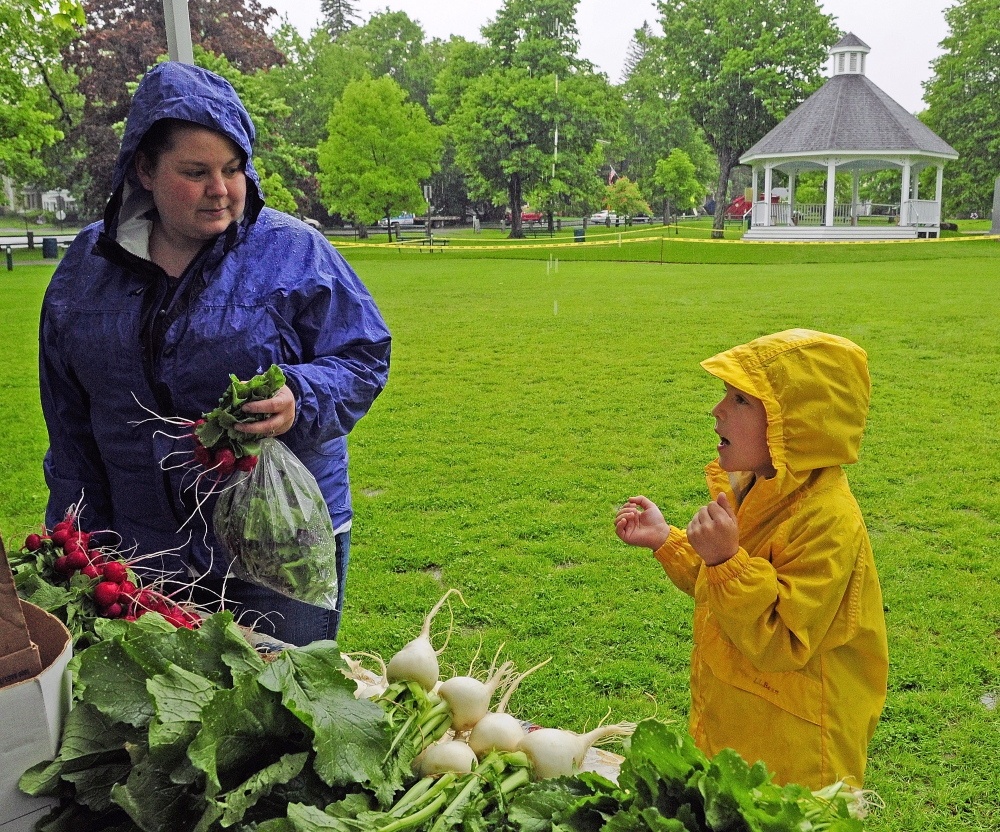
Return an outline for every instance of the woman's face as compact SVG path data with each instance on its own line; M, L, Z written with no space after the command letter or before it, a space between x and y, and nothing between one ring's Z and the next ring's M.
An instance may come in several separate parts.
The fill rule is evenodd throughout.
M141 184L151 192L159 215L160 230L166 243L184 251L200 248L202 244L220 233L243 214L246 197L246 180L242 153L234 143L222 134L206 128L194 126L178 128L173 134L171 148L161 153L155 166L141 153L136 156L136 168Z

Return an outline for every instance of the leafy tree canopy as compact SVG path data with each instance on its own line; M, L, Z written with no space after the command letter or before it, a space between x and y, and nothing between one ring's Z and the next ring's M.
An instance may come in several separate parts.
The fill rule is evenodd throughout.
M84 24L83 9L79 3L62 0L55 12L45 0L0 0L0 173L21 184L43 180L48 172L39 152L63 138L57 119L56 104L69 112L72 82L59 67L60 50L76 36L75 27Z
M718 178L718 166L714 152L705 140L704 134L678 102L679 91L670 87L661 45L647 24L635 31L626 66L626 77L619 89L623 95L624 107L618 140L612 148L616 169L637 182L645 195L659 205L667 197L655 176L656 164L667 157L673 149L683 149L694 166L697 179L706 184Z
M439 168L442 147L441 128L432 125L421 105L408 102L406 92L391 78L385 76L377 79L364 78L348 84L341 99L334 107L328 122L329 138L318 147L319 180L321 191L331 211L339 213L357 223L367 225L382 217L388 218L402 211L421 211L426 207L420 184Z
M995 0L961 0L944 12L950 34L940 43L945 52L933 62L934 76L925 86L928 109L922 116L925 122L960 153L960 159L945 166L944 194L945 209L951 216L960 212L983 212L991 207L995 179L1000 173L1000 108L996 105L1000 84L1000 7Z
M86 216L99 216L107 200L119 139L112 126L126 119L130 101L129 86L167 52L162 0L84 0L86 24L81 37L63 49L64 64L80 78L79 90L86 100L81 121L66 132L69 152L76 155L80 162L70 175ZM275 9L262 7L259 0L188 0L193 44L215 54L225 55L239 72L249 72L281 63L283 58L267 35L266 26Z
M625 176L621 176L606 187L605 202L609 210L626 219L627 224L635 214L648 213L650 209L648 203L644 200L637 184Z
M691 209L697 205L699 200L704 194L704 186L698 177L695 165L684 150L675 147L666 158L658 160L656 166L655 179L663 193L668 204L663 212L665 223L672 207L674 211Z
M831 16L822 13L818 0L760 0L750 3L740 0L659 0L658 5L664 37L660 40L662 63L670 88L677 91L678 101L704 133L715 152L719 168L715 222L716 229L722 229L730 173L741 155L822 84L820 71L827 58L829 47L839 38Z
M366 66L370 75L375 78L387 75L409 94L410 98L426 108L429 96L433 90L435 77L443 65L444 55L437 42L426 43L423 29L404 12L387 10L372 15L365 25L353 29L341 38L345 46L361 48L366 56Z
M512 218L511 237L522 237L520 211L525 194L531 194L551 211L558 204L593 198L600 141L616 123L618 98L603 75L594 74L589 63L576 58L575 0L506 0L496 19L482 29L486 45L453 44L449 61L431 103L438 115L445 117L456 147L456 161L465 174L472 196L506 203Z

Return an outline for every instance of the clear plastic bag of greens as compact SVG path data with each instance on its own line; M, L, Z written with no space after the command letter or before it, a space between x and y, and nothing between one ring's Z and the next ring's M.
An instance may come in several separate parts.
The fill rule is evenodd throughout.
M249 471L237 472L221 492L213 512L214 529L234 576L268 588L291 598L329 609L335 609L338 591L335 536L328 508L314 476L280 440L266 438L261 441L257 464Z

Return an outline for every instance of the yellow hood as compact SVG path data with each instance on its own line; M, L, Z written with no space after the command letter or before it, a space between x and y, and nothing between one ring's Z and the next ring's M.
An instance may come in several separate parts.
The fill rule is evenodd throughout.
M719 354L700 363L708 372L731 385L760 399L765 405L768 423L768 443L774 467L779 471L800 472L857 462L869 404L871 387L865 351L848 339L807 329L793 329L762 337Z

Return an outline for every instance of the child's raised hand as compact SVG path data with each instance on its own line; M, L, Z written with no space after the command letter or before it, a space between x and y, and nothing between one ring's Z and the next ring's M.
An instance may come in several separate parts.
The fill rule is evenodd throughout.
M656 505L645 496L634 496L618 509L615 520L615 532L621 540L629 545L648 547L655 552L666 542L671 528Z
M717 499L698 511L687 526L687 538L697 553L709 567L727 561L739 551L739 533L736 515L725 494L721 492Z

